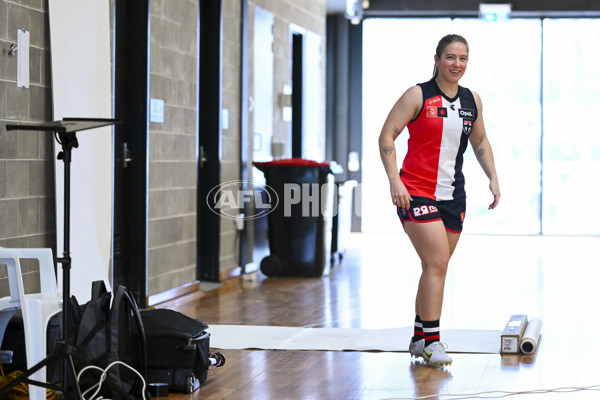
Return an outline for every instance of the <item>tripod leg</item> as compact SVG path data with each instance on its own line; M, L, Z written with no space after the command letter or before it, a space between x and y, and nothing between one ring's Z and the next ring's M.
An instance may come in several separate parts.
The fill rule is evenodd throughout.
M67 399L79 400L82 399L81 391L77 379L77 375L72 356L67 353L66 358L68 378L66 381L71 383L71 385L67 384L67 389L64 394Z
M35 374L38 371L48 365L49 362L57 358L57 355L51 355L41 361L33 366L15 379L11 381L6 385L0 388L0 395L5 395L15 386L19 383L27 383L29 386L29 398L33 400L42 399L46 399L46 388L48 387L57 388L44 382L41 382L34 379L29 379L30 376Z
M29 384L30 399L46 399L46 388L50 388L56 391L62 391L66 399L71 400L79 400L82 398L72 354L73 349L69 346L62 345L55 352L26 371L17 378L0 388L0 395L6 394L16 385L21 382ZM67 376L62 381L60 386L55 384L51 385L44 382L40 382L29 378L31 376L54 360L58 360L65 363L67 367Z

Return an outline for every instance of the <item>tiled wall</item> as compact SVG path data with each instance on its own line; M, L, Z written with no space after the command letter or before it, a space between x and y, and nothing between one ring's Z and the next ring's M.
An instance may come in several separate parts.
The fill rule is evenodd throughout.
M249 90L252 94L252 48L253 38L252 31L255 6L259 6L274 14L275 19L274 66L274 80L275 96L273 100L275 108L274 117L274 137L281 142L289 141L290 124L282 120L277 95L279 88L291 82L291 58L290 23L321 35L325 42L326 19L325 0L277 0L248 0L249 35ZM240 179L240 116L240 76L241 60L240 56L241 20L241 2L237 0L223 0L222 6L223 18L223 36L222 107L228 111L228 127L222 131L222 148L221 181L226 182ZM226 276L233 269L240 266L238 258L239 241L233 221L228 218L221 218L220 259L220 272ZM249 112L249 134L252 135L252 113ZM323 87L322 102L324 110L324 91ZM151 160L151 188L152 184L152 158ZM252 146L252 136L247 141ZM152 224L149 233L152 237ZM153 78L151 75L151 92ZM251 155L251 147L247 152ZM176 9L175 3L170 3ZM323 45L323 60L325 50ZM324 125L324 111L322 124ZM154 0L157 4L162 2Z
M151 122L149 136L149 198L148 259L148 296L195 281L196 276L196 196L197 174L196 156L197 142L196 135L198 56L197 40L198 18L198 1L184 0L150 0L150 97L164 101L164 122Z
M274 141L281 143L287 143L290 148L289 137L291 128L289 122L283 121L278 99L284 84L291 84L292 51L290 35L290 25L293 24L298 27L320 35L325 44L326 22L326 15L325 0L249 0L252 9L257 6L262 8L274 15L274 44L273 48L274 56L274 121L273 134ZM325 85L323 85L322 98L322 124L325 125L324 113L325 95ZM322 49L323 71L323 83L325 74L325 48L323 44ZM254 14L252 11L250 21L253 21ZM252 38L249 45L252 49Z
M164 123L150 122L149 165L148 295L157 294L196 280L196 187L197 183L196 142L198 54L198 2L191 0L150 0L150 97L164 101ZM47 0L28 0L25 4L0 0L0 159L0 246L55 247L55 220L53 136L42 132L6 132L3 126L6 122L38 122L51 120L50 55ZM223 0L223 107L229 111L229 128L222 131L222 182L240 179L240 65L241 6L239 0ZM252 29L255 7L260 6L275 15L275 44L274 86L276 90L291 81L291 48L289 38L289 27L291 23L325 36L325 0L249 0L249 89L252 94ZM7 55L11 44L16 44L17 28L25 28L31 32L30 62L31 86L24 90L16 87L16 57ZM237 255L239 243L231 219L223 219L221 225L221 249L220 270L224 273L238 267ZM289 123L282 121L275 97L274 132L279 141L285 141L289 134ZM5 273L0 266L0 292L6 283ZM251 111L249 124L251 136L252 116Z
M24 4L0 0L0 247L55 247L56 238L55 225L54 168L53 137L51 133L30 131L5 131L6 123L39 122L51 120L52 114L50 55L47 2L41 0L29 1ZM17 88L17 55L8 55L11 45L17 46L17 30L23 28L30 32L30 88ZM26 264L25 285L29 287L38 280L36 266ZM6 295L8 286L5 267L0 266L0 296Z
M248 9L249 37L248 41L249 95L253 94L253 61L254 20L255 8L259 7L273 14L274 18L274 38L273 49L274 55L273 82L273 138L275 142L282 143L289 157L291 150L290 140L291 130L290 123L283 120L279 97L284 84L291 84L292 53L290 29L292 24L296 26L319 34L325 44L326 20L325 0L248 0ZM236 133L235 137L228 131L223 131L223 154L222 173L223 181L239 179L239 121L234 120L231 111L232 107L238 114L240 101L239 80L240 73L239 24L234 23L235 18L239 18L240 12L237 0L224 0L224 95L223 108L230 108L230 117L237 125L233 129ZM232 220L223 218L221 222L221 272L227 275L227 271L237 267L237 252L236 235ZM253 115L250 109L248 125L249 132L247 158L251 161L253 138ZM249 254L252 254L254 231L253 221L246 221ZM323 85L321 97L321 117L324 133L325 117L325 86ZM322 49L323 71L323 83L325 74L325 45ZM251 165L248 165L248 177L252 176ZM247 260L260 263L260 260ZM235 249L236 253L232 253L231 249Z

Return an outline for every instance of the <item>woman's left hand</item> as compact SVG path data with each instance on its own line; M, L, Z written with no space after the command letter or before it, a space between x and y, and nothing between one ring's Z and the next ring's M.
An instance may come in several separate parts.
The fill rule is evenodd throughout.
M494 180L490 181L489 187L492 194L494 198L493 202L489 205L488 209L491 210L495 208L498 204L500 199L500 192L499 185L497 179L492 179Z

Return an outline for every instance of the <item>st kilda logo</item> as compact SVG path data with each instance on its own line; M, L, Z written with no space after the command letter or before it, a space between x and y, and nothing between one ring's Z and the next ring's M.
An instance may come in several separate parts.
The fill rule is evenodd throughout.
M464 109L462 108L458 110L459 114L459 115L463 120L463 132L465 135L469 135L472 131L472 127L474 119L474 110L472 109Z

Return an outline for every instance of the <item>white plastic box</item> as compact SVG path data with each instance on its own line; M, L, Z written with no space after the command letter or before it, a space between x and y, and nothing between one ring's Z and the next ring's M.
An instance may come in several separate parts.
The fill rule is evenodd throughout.
M501 335L501 353L520 353L520 344L527 325L527 315L518 314L516 315L512 315L506 325Z

